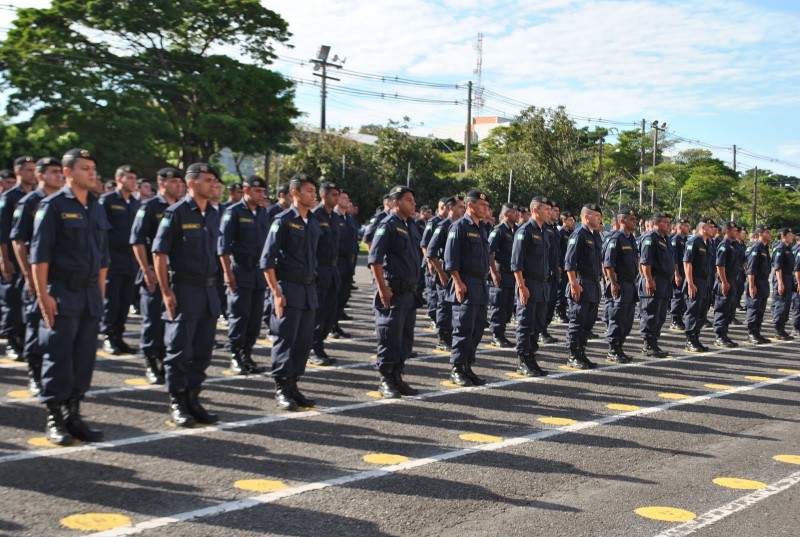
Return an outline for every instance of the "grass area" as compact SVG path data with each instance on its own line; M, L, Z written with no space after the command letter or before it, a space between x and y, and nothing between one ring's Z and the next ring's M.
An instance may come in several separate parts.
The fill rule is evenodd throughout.
M359 251L361 255L367 255L369 252L366 245L362 242L360 243L359 244Z

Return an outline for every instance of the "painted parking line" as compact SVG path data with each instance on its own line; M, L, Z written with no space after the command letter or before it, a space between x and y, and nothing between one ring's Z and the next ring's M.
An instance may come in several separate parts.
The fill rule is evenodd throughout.
M565 371L542 377L503 380L479 386L452 388L399 399L377 399L369 401L352 403L334 407L297 413L289 413L257 417L233 422L225 422L197 429L177 429L109 441L65 447L21 452L0 456L0 464L44 457L54 457L77 452L102 450L177 438L190 435L203 435L217 432L297 419L305 419L330 414L336 414L388 404L400 404L404 401L417 399L424 400L470 391L480 391L533 382L547 382L552 380L575 375L590 375L613 370L650 365L667 361L694 358L698 355L687 355L674 358L655 359L647 361L605 366L592 370ZM710 355L732 352L729 348L704 353ZM799 375L791 375L783 378L789 379ZM695 399L691 398L677 401L680 402ZM731 390L718 392L728 394ZM220 377L221 382L226 377ZM767 386L770 382L763 382Z
M702 528L709 526L731 515L748 508L761 501L786 490L800 483L800 472L796 472L776 482L700 515L689 521L659 533L656 537L683 537L694 533Z
M695 404L784 382L798 378L800 374L795 374L728 390L706 394L625 413L608 416L599 419L575 423L558 428L538 431L531 434L446 452L423 458L404 461L388 465L378 469L360 472L335 478L287 488L282 490L240 500L225 502L213 506L148 520L129 526L92 534L93 537L118 537L137 534L147 530L168 526L178 523L243 510L309 492L382 477L409 470L482 452L495 452L505 448L529 443L614 423L631 418L649 415L678 407ZM402 459L387 456L379 460L398 461ZM755 493L762 493L779 485L776 484ZM791 486L782 484L788 478L779 483L784 487L772 494ZM793 484L800 480L800 471L795 479Z

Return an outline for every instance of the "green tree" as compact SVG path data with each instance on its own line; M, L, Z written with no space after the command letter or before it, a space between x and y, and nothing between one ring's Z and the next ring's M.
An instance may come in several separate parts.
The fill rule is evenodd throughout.
M144 0L130 3L117 0L56 0L46 9L19 9L14 25L0 49L0 68L3 72L5 90L10 89L8 111L11 116L31 109L53 127L65 126L79 135L82 144L96 151L116 154L115 144L125 144L129 155L137 147L150 154L174 153L182 164L198 160L208 160L225 145L236 151L249 152L280 148L291 132L291 119L297 116L290 82L265 67L274 59L273 44L290 38L286 22L276 13L261 6L257 0L223 0L215 3L202 0ZM211 52L232 46L245 62Z

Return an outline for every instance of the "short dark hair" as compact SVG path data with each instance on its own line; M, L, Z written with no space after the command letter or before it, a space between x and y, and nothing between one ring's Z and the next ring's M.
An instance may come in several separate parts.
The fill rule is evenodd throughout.
M297 173L291 178L289 186L290 186L290 190L299 190L304 184L308 183L312 184L316 188L318 188L318 184L313 177L307 174L303 173Z

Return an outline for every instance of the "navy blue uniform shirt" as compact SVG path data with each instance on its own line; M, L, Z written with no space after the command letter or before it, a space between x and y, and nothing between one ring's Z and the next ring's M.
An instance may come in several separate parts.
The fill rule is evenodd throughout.
M447 237L449 230L453 223L452 219L449 217L441 220L434 230L427 247L428 257L441 259L443 258Z
M736 244L739 241L731 241L726 237L717 248L715 262L715 266L720 267L724 267L727 281L731 283L736 281L738 277L738 270L741 263Z
M217 252L219 256L230 255L232 259L232 268L237 286L248 288L261 289L266 288L266 281L259 267L260 256L268 234L268 220L265 207L257 206L255 211L251 210L246 201L243 199L228 206L223 216L221 226Z
M550 249L551 245L544 232L537 224L533 217L516 230L512 251L510 267L513 272L522 271L524 277L534 279L538 281L545 281L549 275L550 267Z
M16 186L4 192L0 196L0 244L4 244L8 245L8 256L17 271L19 266L16 255L10 242L13 218L14 213L19 202L27 194L21 185L17 184Z
M386 210L379 210L373 217L369 222L365 230L363 239L365 243L371 243L373 239L378 226L389 214Z
M155 196L142 202L137 212L132 227L129 241L131 245L144 245L146 250L147 259L148 265L153 266L152 253L151 249L160 223L166 210L170 205L164 197L160 193ZM137 275L136 283L141 284L143 280L141 269Z
M398 214L393 212L378 225L370 250L368 260L368 265L381 264L384 270L384 278L386 282L394 291L399 282L407 290L403 293L395 292L390 307L405 308L415 307L415 296L413 291L416 286L420 276L422 256L419 244L420 240L418 227L412 222L404 222ZM384 307L376 295L375 306Z
M476 225L468 215L465 215L449 227L443 255L444 268L447 272L458 271L461 279L467 286L466 296L462 303L469 305L488 305L488 288L486 278L489 271L489 251L487 238L484 227L480 223ZM447 287L447 300L457 304L454 284L452 278Z
M550 273L554 275L558 274L558 267L563 269L562 254L560 247L560 241L555 224L547 222L545 222L542 227L549 244L549 259Z
M436 214L428 221L423 231L420 244L421 248L427 248L435 230L439 224L443 219L440 215Z
M514 287L515 282L511 268L511 261L514 242L514 231L507 222L502 222L491 231L488 238L489 244L489 253L494 256L495 264L501 275L501 287Z
M340 276L336 268L339 248L339 236L340 232L339 225L339 215L333 211L329 214L321 203L320 205L311 211L311 215L317 219L322 232L318 241L317 252L318 268L317 268L319 283L321 286L327 288L340 286Z
M109 264L108 232L110 227L102 208L93 194L88 194L86 208L79 202L68 185L63 189L41 201L34 218L34 231L31 243L30 264L49 263L49 292L57 302L59 315L100 317L103 312L103 303L99 285L71 290L65 281L57 281L66 277L72 277L84 280L97 279L101 268L107 268Z
M296 207L292 205L273 219L261 257L260 265L262 270L271 268L275 270L277 280L289 306L301 309L316 309L318 305L316 288L317 268L317 245L322 232L317 219L309 211L308 218L304 221Z
M708 248L708 244L698 234L687 239L683 261L692 265L694 280L708 280L711 275L712 262L714 258Z
M767 250L767 246L760 241L756 241L750 245L747 260L746 274L755 276L756 281L768 281L771 270L770 258Z
M794 257L789 246L780 241L773 250L773 265L774 269L782 271L782 277L784 285L788 288L791 288L791 282L793 277Z
M40 203L47 195L42 188L38 188L21 198L13 214L12 225L10 236L10 240L16 240L23 241L29 247L33 236L34 222L34 216Z
M628 235L623 231L620 230L615 232L610 236L605 248L603 266L607 268L614 268L617 282L634 283L638 272L638 258L639 256L637 243L633 235Z
M111 260L109 267L109 273L133 275L137 272L138 266L130 244L130 236L133 223L140 205L139 201L131 195L127 203L117 189L102 195L99 200L106 213L107 220L112 226L109 232L109 245Z
M680 233L674 233L667 237L672 248L674 260L683 260L684 258L686 243L687 239ZM683 279L685 276L685 269L682 263L678 263L678 271Z

